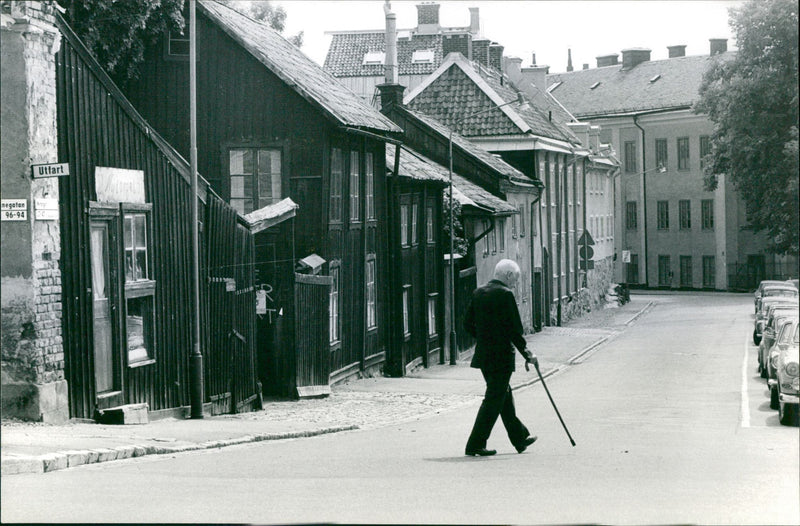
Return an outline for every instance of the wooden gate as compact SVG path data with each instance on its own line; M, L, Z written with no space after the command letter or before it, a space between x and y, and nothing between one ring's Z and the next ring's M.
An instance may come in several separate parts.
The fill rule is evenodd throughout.
M330 288L333 283L333 277L301 274L295 274L296 347L294 374L295 378L296 396L301 397L325 395L330 393L329 380L331 369L329 321L329 302Z
M204 379L206 401L211 402L213 414L238 412L258 407L258 392L255 367L255 296L253 263L254 259L253 237L245 227L238 223L237 212L218 199L209 199L205 227L205 248L207 252L207 267L208 283L205 293L206 308L205 323Z
M464 321L469 303L472 297L472 293L477 287L477 268L473 266L459 271L457 276L455 300L456 306L455 318L457 335L457 344L459 353L472 347L475 343L475 339L464 330Z

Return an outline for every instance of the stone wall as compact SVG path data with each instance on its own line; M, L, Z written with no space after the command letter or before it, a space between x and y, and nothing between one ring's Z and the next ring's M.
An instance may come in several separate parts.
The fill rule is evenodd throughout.
M1 134L2 199L24 199L27 203L27 219L23 221L3 221L0 246L3 256L0 266L0 286L2 290L2 352L0 365L2 369L2 416L50 422L62 421L68 418L68 403L64 367L61 320L60 228L58 219L36 219L35 204L37 199L58 200L58 178L31 178L31 165L58 162L57 141L55 57L60 45L60 35L54 24L55 2L1 1L0 6L3 57L1 82L3 86Z

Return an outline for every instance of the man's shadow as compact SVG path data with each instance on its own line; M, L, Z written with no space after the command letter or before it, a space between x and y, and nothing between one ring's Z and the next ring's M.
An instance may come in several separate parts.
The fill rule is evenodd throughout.
M433 462L462 463L489 461L499 461L508 460L515 456L519 456L518 453L507 452L509 453L499 453L495 455L487 456L483 457L479 456L471 456L463 455L456 457L425 458L422 460Z

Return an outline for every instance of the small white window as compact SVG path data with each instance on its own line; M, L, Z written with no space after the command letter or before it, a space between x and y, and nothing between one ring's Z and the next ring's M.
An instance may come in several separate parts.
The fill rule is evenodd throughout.
M385 53L381 51L368 51L364 56L362 65L383 65L385 60Z
M434 59L434 51L430 49L424 50L418 50L413 52L412 59L412 64L422 64L433 63Z
M593 90L599 86L601 82L599 81L592 84L589 89L592 90Z
M656 82L657 81L662 77L660 76L662 75L658 74L650 78L649 82L652 83Z

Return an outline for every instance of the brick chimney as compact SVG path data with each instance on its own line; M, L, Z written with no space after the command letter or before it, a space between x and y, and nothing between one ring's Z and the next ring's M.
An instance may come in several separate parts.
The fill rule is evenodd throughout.
M608 55L598 56L596 57L597 63L598 68L617 65L619 64L618 59L618 54L612 54Z
M493 41L489 46L489 66L499 71L503 71L503 56L504 46L501 45Z
M643 48L630 48L622 50L623 61L622 64L622 69L625 70L631 69L639 64L650 60L650 56L651 50Z
M568 49L568 59L566 72L572 72L574 69L572 64L572 60L571 49Z
M684 57L685 53L686 45L674 45L672 46L668 46L668 58Z
M466 58L470 58L472 54L472 34L464 32L443 35L442 44L442 56L445 57L450 53L457 52L461 54Z
M470 22L469 31L472 35L477 36L480 30L479 7L469 7L470 17Z
M549 66L543 65L538 66L533 66L522 68L521 69L522 80L520 84L522 89L532 84L542 91L546 90L546 77L549 70Z
M518 57L505 57L503 63L504 61L504 72L514 84L519 83L522 78L521 69L522 59Z
M487 66L489 65L489 51L490 41L487 39L474 39L472 43L472 60L473 60Z
M537 64L536 56L535 52L532 52L532 57L531 64L532 66L536 66Z
M396 20L396 14L392 12L388 1L384 4L386 32L385 30L385 83L377 86L380 93L380 97L381 111L386 111L391 105L396 104L401 105L403 94L405 87L398 83L397 41Z
M417 5L418 21L418 27L417 29L419 34L434 34L438 33L440 28L439 23L439 11L440 5L433 2L423 3Z
M585 70L589 69L589 65L588 63L584 63L582 66L582 69Z
M709 39L710 45L710 54L711 56L726 52L727 50L727 39L715 38L711 38L713 39Z

